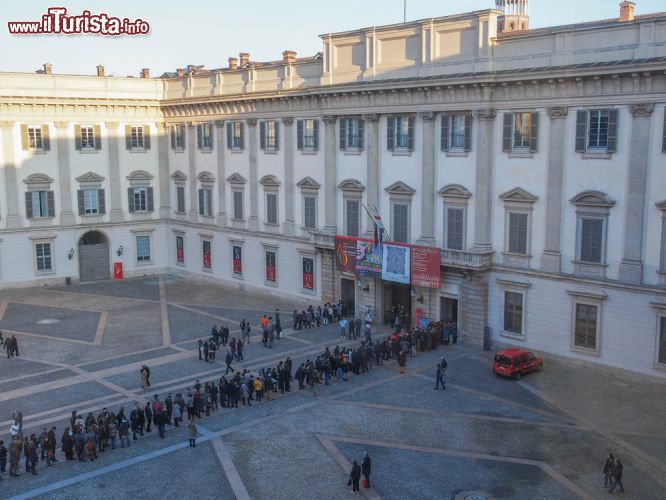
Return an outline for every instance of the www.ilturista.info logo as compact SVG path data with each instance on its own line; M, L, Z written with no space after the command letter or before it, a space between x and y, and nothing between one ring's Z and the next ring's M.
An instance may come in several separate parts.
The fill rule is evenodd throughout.
M42 17L41 21L11 21L7 23L10 34L24 35L43 34L81 34L85 33L110 36L133 35L147 35L151 29L149 23L141 19L131 20L127 18L117 18L104 13L94 14L85 9L80 15L67 15L67 9L63 7L51 7Z

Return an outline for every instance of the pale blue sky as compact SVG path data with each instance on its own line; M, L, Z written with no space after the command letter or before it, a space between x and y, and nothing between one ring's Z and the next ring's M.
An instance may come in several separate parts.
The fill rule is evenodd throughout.
M178 0L115 0L111 2L67 0L3 0L0 15L0 71L35 71L45 62L52 62L55 73L94 74L96 64L104 64L108 75L138 75L140 68L149 67L153 76L191 64L204 64L207 68L227 66L227 58L243 51L250 52L253 60L263 61L280 59L282 50L296 50L300 56L310 56L321 50L319 34L401 22L403 15L403 0ZM51 6L66 6L71 14L87 9L94 13L106 13L120 18L143 19L151 24L151 35L134 37L70 36L59 35L21 36L8 34L7 21L24 20L38 20ZM538 27L617 17L621 0L530 0L531 27ZM407 19L414 20L494 7L494 0L408 0ZM637 14L666 11L666 2L662 0L637 0Z

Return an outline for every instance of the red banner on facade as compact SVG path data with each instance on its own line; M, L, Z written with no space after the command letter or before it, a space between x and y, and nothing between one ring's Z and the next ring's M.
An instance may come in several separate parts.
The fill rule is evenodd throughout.
M441 277L440 273L441 255L440 249L432 247L412 246L411 255L411 284L414 286L439 289L441 285Z
M302 273L303 277L303 288L305 289L314 290L314 260L311 258L305 258L304 256L303 261Z
M234 274L242 274L243 270L242 269L242 248L239 246L233 246L233 270Z
M267 250L266 255L266 281L276 282L276 272L275 253Z
M355 273L356 271L357 238L346 236L335 236L335 255L337 270L350 273Z
M176 238L177 250L177 262L183 263L184 261L184 240L182 236L177 236Z
M210 242L208 241L203 241L203 264L204 268L211 268L212 264L211 259L211 249Z

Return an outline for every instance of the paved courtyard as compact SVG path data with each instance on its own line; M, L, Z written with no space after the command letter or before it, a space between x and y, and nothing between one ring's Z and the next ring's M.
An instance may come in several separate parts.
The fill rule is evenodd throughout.
M198 448L189 448L186 429L168 428L165 440L154 434L133 442L131 448L108 450L96 462L67 462L62 459L53 468L39 462L37 476L23 474L0 482L0 498L179 498L336 499L351 496L346 485L351 461L368 452L373 461L372 488L362 491L367 498L408 499L509 498L526 499L608 498L600 468L609 450L624 461L625 498L666 499L666 385L653 380L548 357L543 372L524 377L520 382L495 378L489 367L492 354L461 343L409 358L405 376L392 361L365 374L316 388L316 393L297 390L251 407L217 411L199 422ZM307 306L167 276L155 278L45 288L0 290L0 326L5 336L17 334L20 358L0 357L0 439L9 440L10 417L18 407L23 411L25 432L39 432L45 426L56 425L58 441L73 409L83 414L131 406L156 394L174 393L192 385L194 380L217 380L224 371L220 355L216 364L199 362L195 344L215 324L227 324L234 335L242 318L250 319L255 335L260 315L281 308L284 327L289 327L290 310ZM255 369L273 366L290 355L296 365L339 343L337 328L333 327L291 332L269 351L254 337L239 368ZM447 391L433 391L433 368L442 354L448 358ZM152 390L141 391L138 371L143 363L150 365Z

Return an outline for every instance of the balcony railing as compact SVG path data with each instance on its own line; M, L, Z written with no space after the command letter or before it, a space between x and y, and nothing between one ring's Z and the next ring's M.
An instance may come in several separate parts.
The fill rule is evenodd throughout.
M442 249L441 254L441 265L463 269L475 270L479 271L488 269L492 267L493 261L494 251L490 250L486 251L468 251L458 250Z
M330 249L334 249L335 245L335 235L327 233L319 232L310 232L310 233L314 240L315 247Z

